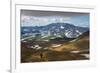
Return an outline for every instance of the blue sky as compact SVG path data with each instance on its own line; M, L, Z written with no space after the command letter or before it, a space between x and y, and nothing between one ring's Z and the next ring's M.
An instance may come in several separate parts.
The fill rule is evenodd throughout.
M89 14L87 13L81 13L67 12L52 12L46 11L48 12L44 11L38 11L28 10L25 10L21 11L21 26L42 26L47 25L51 23L70 23L76 26L85 27L89 27Z

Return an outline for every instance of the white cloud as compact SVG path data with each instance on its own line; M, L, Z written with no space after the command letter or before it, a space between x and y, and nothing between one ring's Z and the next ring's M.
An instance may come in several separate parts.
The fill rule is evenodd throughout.
M47 17L40 17L30 16L26 16L22 15L21 18L22 27L23 26L33 26L46 25L50 23L61 22L65 22L70 20L72 18L68 17L61 17L53 16L49 17L51 16Z
M48 19L46 18L37 17L29 16L21 16L22 27L23 26L35 26L33 25L37 26L36 25L44 24L44 26L47 22L48 24Z

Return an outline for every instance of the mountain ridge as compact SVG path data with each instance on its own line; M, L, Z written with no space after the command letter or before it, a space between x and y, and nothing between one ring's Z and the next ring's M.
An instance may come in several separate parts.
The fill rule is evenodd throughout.
M28 35L36 36L37 34L41 36L42 37L46 36L45 37L51 36L54 37L62 37L75 38L82 34L83 33L89 30L88 28L84 27L80 27L67 23L52 23L44 26L34 26L30 27L30 26L25 27L27 26L22 26L21 29L21 35L24 36L24 35L27 36L25 35L30 36Z

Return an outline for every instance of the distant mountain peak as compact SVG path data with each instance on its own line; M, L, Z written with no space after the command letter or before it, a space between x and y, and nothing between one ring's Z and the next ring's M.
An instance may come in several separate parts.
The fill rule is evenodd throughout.
M41 36L41 37L45 37L43 36L47 37L51 36L49 37L60 37L58 36L62 37L75 38L82 34L83 33L89 30L89 28L87 28L75 26L73 24L65 23L52 23L44 26L40 26L36 27L37 26L29 27L21 27L21 32L22 36L26 35L24 36L28 35L27 36L29 35L30 37L30 35L35 37L37 34ZM28 31L23 31L26 30Z

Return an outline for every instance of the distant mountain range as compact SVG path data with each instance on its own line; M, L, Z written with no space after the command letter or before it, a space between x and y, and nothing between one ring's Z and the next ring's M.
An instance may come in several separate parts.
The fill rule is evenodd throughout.
M21 38L27 37L30 36L42 38L50 37L51 38L60 37L75 38L76 38L80 35L89 30L89 28L76 26L73 25L68 23L53 23L43 26L21 26Z

